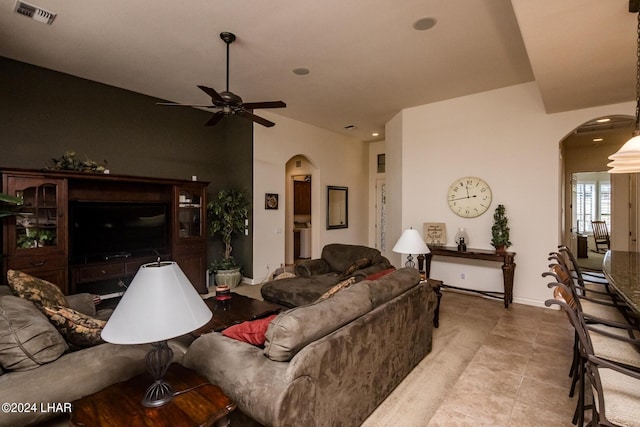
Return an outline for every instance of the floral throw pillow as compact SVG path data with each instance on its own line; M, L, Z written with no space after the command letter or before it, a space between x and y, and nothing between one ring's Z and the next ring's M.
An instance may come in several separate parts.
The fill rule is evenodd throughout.
M335 285L316 300L316 302L322 301L331 297L340 291L347 288L356 282L356 277L351 277Z
M43 310L45 314L69 344L81 348L93 346L104 342L101 337L101 333L107 321L94 318L67 307L58 306L56 307L44 307Z
M68 307L68 302L59 287L45 280L35 277L23 272L14 270L8 270L7 273L8 284L15 295L30 301L39 307L53 307L55 306Z
M345 278L351 276L354 272L358 270L366 267L370 265L372 261L368 258L363 258L357 260L353 263L341 274L341 278Z

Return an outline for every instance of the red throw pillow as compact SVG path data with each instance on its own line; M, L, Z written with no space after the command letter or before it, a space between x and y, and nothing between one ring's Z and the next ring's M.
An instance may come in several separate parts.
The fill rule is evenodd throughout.
M258 346L264 346L265 342L265 335L269 324L278 314L274 314L267 317L250 321L246 321L229 327L222 331L222 335Z
M396 268L394 267L390 267L390 268L374 273L366 277L366 280L376 280L396 270Z

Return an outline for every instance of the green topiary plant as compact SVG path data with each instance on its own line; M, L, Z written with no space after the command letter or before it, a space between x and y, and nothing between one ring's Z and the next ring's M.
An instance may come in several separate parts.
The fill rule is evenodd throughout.
M210 236L220 235L225 246L224 258L213 262L211 268L214 270L235 268L239 267L231 255L232 249L231 241L234 234L239 234L244 232L245 228L245 221L248 217L249 199L246 190L230 189L226 190L224 189L219 191L216 197L207 204L207 214L209 225Z
M491 242L497 251L503 251L511 245L509 238L509 234L508 219L505 214L505 209L504 205L500 204L497 207L493 216L494 220L494 224L492 227L492 238Z

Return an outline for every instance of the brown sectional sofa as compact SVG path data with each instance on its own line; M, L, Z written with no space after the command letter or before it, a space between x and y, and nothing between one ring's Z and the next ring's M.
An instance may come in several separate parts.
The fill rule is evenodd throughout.
M288 307L295 307L314 301L339 282L354 275L358 280L363 280L368 276L391 267L389 260L380 253L377 249L359 245L339 244L327 244L322 251L321 258L303 261L297 264L295 268L296 277L287 278L268 282L264 284L261 290L262 297L266 300ZM350 271L350 267L355 268L358 262L367 258L368 264Z
M296 426L356 426L361 424L415 366L432 350L432 320L437 297L427 282L421 283L417 269L403 268L374 281L362 280L322 301L300 306L281 313L269 325L264 349L214 333L205 334L194 341L185 355L184 365L195 370L223 389L239 407L232 415L233 425Z
M151 345L117 345L106 343L73 351L68 348L61 336L57 339L55 328L51 325L53 332L40 329L35 333L28 328L49 324L49 320L30 302L13 295L7 286L0 286L0 360L18 370L0 369L0 403L22 405L22 411L16 405L13 411L0 413L0 427L13 427L54 421L66 426L69 415L64 404L101 390L109 385L126 380L145 371L145 356ZM105 316L109 313L96 313L91 295L87 294L67 295L67 301L72 308L92 316ZM190 341L187 336L181 339L171 340L170 345L174 352L174 361L181 362ZM47 409L49 404L60 403L62 411ZM23 347L26 356L16 356L17 347ZM28 411L23 407L26 403L34 405L28 407Z

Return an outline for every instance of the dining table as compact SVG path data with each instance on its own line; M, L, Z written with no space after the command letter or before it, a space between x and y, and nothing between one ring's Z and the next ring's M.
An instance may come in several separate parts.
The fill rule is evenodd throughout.
M610 285L620 296L635 313L640 315L640 253L624 251L608 250L605 255L603 261L603 271Z

